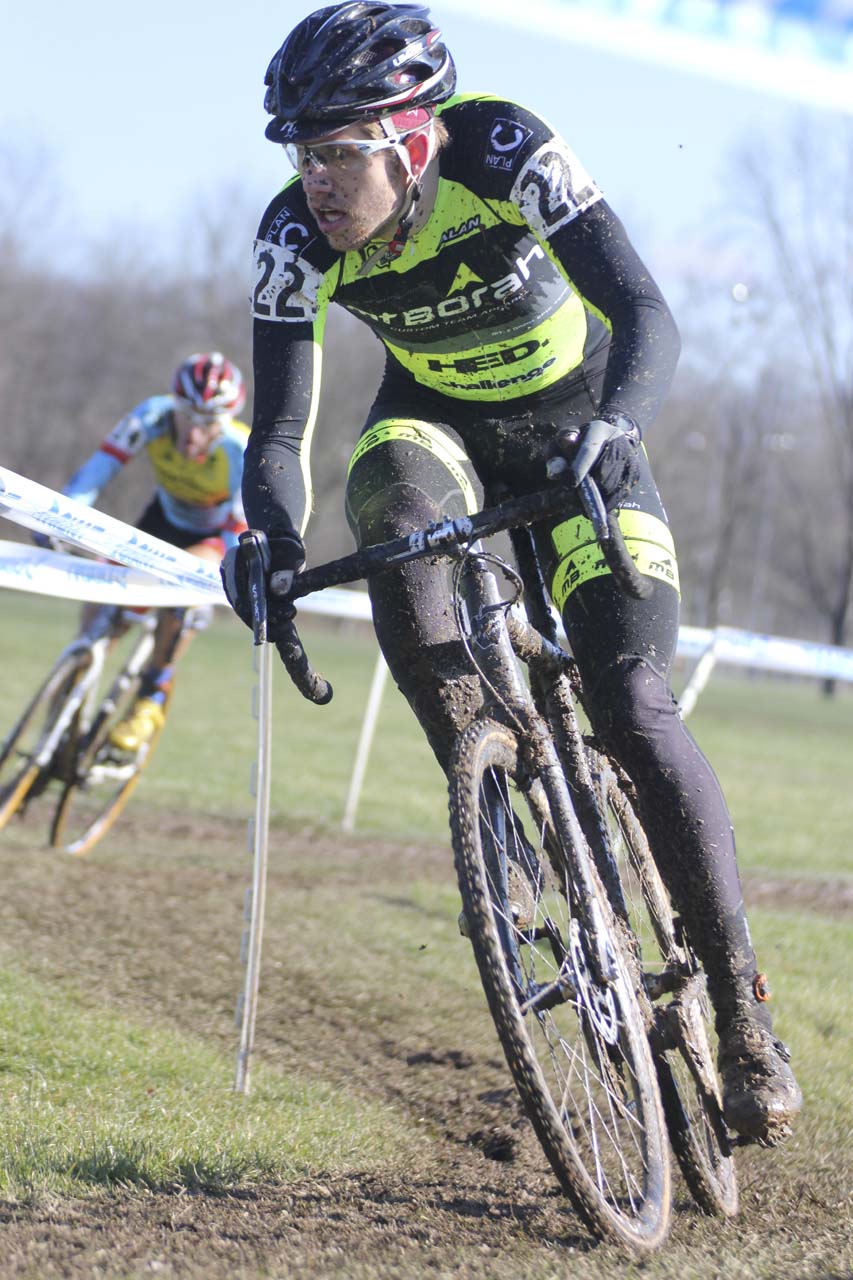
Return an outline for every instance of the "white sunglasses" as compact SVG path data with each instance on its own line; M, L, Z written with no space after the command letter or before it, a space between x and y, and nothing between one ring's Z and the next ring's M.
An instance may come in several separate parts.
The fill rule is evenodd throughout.
M290 163L297 172L301 172L309 163L313 165L343 169L353 165L357 158L369 156L377 152L397 147L406 135L401 135L372 140L340 139L334 142L310 144L282 143L283 148Z

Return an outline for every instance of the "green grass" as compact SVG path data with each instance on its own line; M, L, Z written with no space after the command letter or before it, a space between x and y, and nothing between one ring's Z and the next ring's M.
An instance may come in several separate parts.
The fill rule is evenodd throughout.
M258 1064L249 1100L231 1094L234 1054L220 1028L213 1040L161 1011L106 1003L72 974L55 983L40 967L39 948L5 942L0 928L0 1190L19 1197L49 1190L69 1195L111 1185L212 1187L289 1176L300 1170L394 1162L426 1136L394 1109L371 1102L369 1087L331 1088L308 1068L296 1076ZM404 701L389 682L358 819L358 831L399 841L410 860L375 882L359 880L357 867L327 859L321 870L291 860L287 833L333 832L339 824L376 651L366 628L305 621L304 633L315 664L334 682L337 697L324 709L304 703L275 666L273 825L277 834L268 912L281 925L279 941L271 938L264 971L316 992L319 974L324 1009L353 1010L381 1036L381 1016L416 1002L424 1036L434 1026L464 1045L483 1006L473 966L455 934L457 902L449 856L445 881L419 875L417 848L426 841L447 846L445 784ZM853 797L853 700L847 690L827 701L812 683L715 675L689 724L719 773L732 810L744 871L775 877L849 879ZM248 632L227 615L196 641L180 672L169 725L131 807L150 816L151 838L143 850L123 855L120 837L100 846L86 865L50 862L51 874L81 884L90 872L135 858L172 869L204 864L221 872L247 871L243 842L231 852L156 837L158 814L244 818L252 809L247 784L256 728L249 711L253 675ZM793 1043L806 1097L808 1143L819 1146L827 1181L837 1174L853 1118L849 1065L853 1053L849 979L853 950L848 920L801 910L756 908L750 918L761 962L773 978L779 1032ZM0 663L7 676L0 693L0 724L9 723L75 625L76 609L37 598L8 596L0 625ZM298 919L302 954L296 957L286 938ZM262 1000L272 1023L276 1012L274 981ZM385 1012L372 1007L371 992L390 992ZM30 877L37 895L39 862L15 872Z
M849 780L853 773L853 695L843 687L835 699L824 699L815 682L741 676L717 670L688 724L717 771L732 811L742 869L782 876L850 876L849 836L853 809ZM156 811L181 809L223 815L251 812L247 778L255 752L255 724L250 712L254 676L249 634L234 618L218 612L213 628L197 639L180 670L169 725L143 784L146 804ZM333 682L336 695L327 707L314 707L300 697L275 659L272 818L274 824L335 826L340 822L377 651L371 630L359 624L325 623L306 617L303 631L312 660ZM446 838L445 782L407 705L389 677L357 817L359 831L442 840ZM0 664L15 676L0 689L0 724L8 723L74 627L75 607L36 597L6 593L11 605L0 624Z
M755 908L750 912L750 923L760 962L772 977L775 1030L795 1049L797 1070L807 1099L808 1110L819 1123L831 1151L834 1130L853 1124L853 1085L849 1068L853 1057L853 998L849 976L853 962L853 935L848 918L834 919L813 913ZM853 1154L849 1149L837 1157L853 1165Z
M310 1077L286 1077L256 1064L249 1098L232 1092L234 1057L215 1050L200 1038L93 1006L92 994L52 987L17 968L0 969L0 1193L19 1197L43 1193L78 1194L87 1187L130 1185L151 1189L215 1189L264 1180L272 1181L318 1169L364 1167L393 1160L416 1137L391 1110Z
M853 806L850 781L853 776L853 693L843 685L835 698L824 698L816 682L716 673L688 723L718 773L733 816L742 868L777 875L818 876L852 875L853 868L849 850Z

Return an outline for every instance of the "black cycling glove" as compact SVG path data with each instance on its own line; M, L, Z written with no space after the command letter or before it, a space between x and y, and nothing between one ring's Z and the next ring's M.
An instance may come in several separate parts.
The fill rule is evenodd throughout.
M550 453L552 457L561 456L568 461L573 480L577 486L588 474L595 480L607 510L618 508L639 478L638 452L640 443L640 430L627 415L615 415L613 422L595 419L579 428L563 426L557 432Z
M268 638L276 641L278 626L293 619L296 611L293 603L282 598L290 588L294 575L302 570L305 564L305 549L301 538L294 531L267 537L268 561L265 565L266 596L268 616ZM248 559L240 543L227 551L220 566L220 573L226 597L236 613L249 628L253 628L253 621L249 577Z

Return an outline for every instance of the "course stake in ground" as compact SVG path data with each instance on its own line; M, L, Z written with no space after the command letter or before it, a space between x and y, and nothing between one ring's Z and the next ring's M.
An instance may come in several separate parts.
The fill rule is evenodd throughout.
M271 762L271 717L272 645L266 642L253 647L254 663L259 682L253 687L253 714L257 721L257 757L251 772L250 791L254 798L254 816L249 822L249 848L253 856L252 884L247 890L244 914L245 919L241 947L241 961L245 970L243 988L238 998L236 1018L240 1033L235 1084L235 1091L248 1094L250 1085L250 1063L253 1046L258 993L266 888Z

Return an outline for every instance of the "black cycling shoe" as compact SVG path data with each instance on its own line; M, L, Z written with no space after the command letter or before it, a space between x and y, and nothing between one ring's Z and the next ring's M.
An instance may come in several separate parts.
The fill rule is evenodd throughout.
M719 1035L718 1062L723 1088L723 1112L726 1125L743 1137L766 1146L773 1146L790 1135L792 1121L802 1108L802 1095L789 1064L790 1051L770 1030L747 1013L732 1018Z

